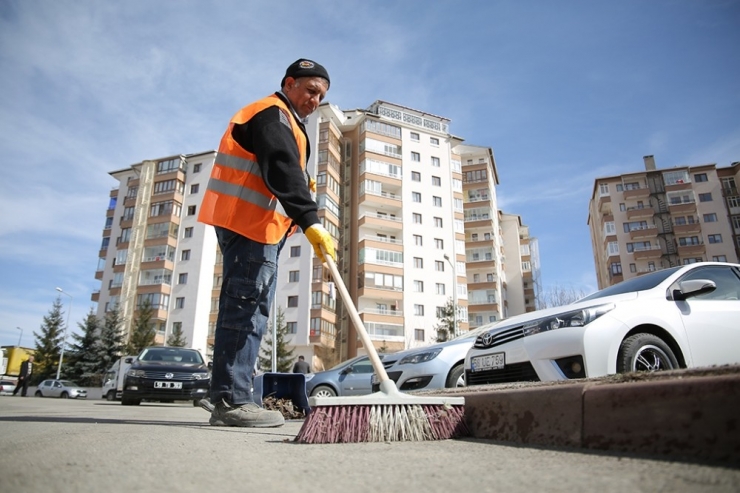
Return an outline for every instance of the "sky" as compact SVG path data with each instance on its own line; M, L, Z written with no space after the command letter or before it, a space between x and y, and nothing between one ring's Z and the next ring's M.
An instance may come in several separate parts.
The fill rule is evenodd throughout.
M288 64L305 56L327 67L332 83L326 100L343 109L364 109L378 99L449 118L451 133L470 144L493 149L499 176L499 208L521 216L539 242L542 288L563 287L589 293L597 289L587 218L595 178L644 170L643 155L654 155L658 168L713 163L726 167L740 157L740 0L563 0L399 1L175 0L108 2L89 0L1 0L0 11L0 345L34 346L35 337L58 296L73 331L95 305L89 298L101 285L94 277L110 191L118 184L108 173L145 160L215 149L230 117L241 107L276 90Z

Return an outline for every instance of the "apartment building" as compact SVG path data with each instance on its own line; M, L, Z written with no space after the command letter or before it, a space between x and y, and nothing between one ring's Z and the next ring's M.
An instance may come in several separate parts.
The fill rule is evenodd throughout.
M733 163L730 167L719 168L714 164L657 169L653 156L644 156L644 171L596 179L589 205L588 223L591 237L599 289L647 272L700 261L737 262L740 249L740 197L736 185L740 172L740 163Z
M338 267L376 349L391 352L435 342L439 313L451 299L457 307L458 333L535 307L539 263L536 245L519 217L499 212L496 199L497 171L492 149L468 145L450 133L448 119L379 100L365 110L344 110L325 102L310 119L306 129L313 145L307 169L316 179L320 221L338 242ZM118 302L127 320L133 320L137 306L146 298L159 308L156 319L157 343L164 343L176 323L181 326L190 344L210 356L221 282L221 262L213 229L196 222L197 212L216 152L210 151L147 161L110 173L121 185L112 192L104 236L109 238L101 252L96 277L101 280L101 292L93 294L100 316ZM302 355L317 369L326 368L364 351L327 268L318 261L304 235L298 233L287 239L279 263L275 305L282 313L295 356Z

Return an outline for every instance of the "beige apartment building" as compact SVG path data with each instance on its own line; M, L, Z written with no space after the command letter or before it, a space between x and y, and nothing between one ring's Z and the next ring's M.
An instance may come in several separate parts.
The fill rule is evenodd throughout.
M457 333L534 309L539 291L539 258L536 242L519 216L502 212L497 207L498 174L492 148L469 145L450 133L447 118L378 100L365 110L344 110L324 102L306 125L313 149L307 168L316 179L320 220L338 243L338 266L362 320L377 350L390 352L430 344L436 341L440 312L450 300L456 305ZM178 323L190 345L210 357L221 283L221 261L213 229L197 222L197 210L215 158L215 151L146 160L110 174L120 183L111 195L96 278L101 280L101 290L93 294L100 317L117 304L126 321L127 333L144 299L156 307L157 343L163 344ZM289 237L280 257L275 304L283 315L295 356L303 355L317 371L364 352L327 268L321 265L303 234Z
M737 262L740 249L740 196L736 185L740 177L740 163L736 162L727 167L719 168L714 164L657 169L653 156L644 156L644 170L617 176L596 178L590 203L588 220L599 289L651 271L702 261Z

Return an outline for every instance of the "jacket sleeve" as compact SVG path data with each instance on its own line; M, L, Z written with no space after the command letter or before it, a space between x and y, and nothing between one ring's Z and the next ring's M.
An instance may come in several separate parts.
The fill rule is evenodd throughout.
M266 186L278 199L289 217L304 231L310 226L320 222L317 214L318 206L311 196L307 181L307 177L300 165L300 156L295 138L291 128L281 115L281 109L275 105L258 113L247 123L234 126L232 132L233 139L247 151L255 154Z

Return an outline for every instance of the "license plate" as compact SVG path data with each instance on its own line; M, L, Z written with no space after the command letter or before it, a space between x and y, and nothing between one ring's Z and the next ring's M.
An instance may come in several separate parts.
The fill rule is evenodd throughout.
M154 388L161 389L181 389L182 387L182 382L175 382L159 381L155 381L154 384Z
M472 358L471 363L471 368L473 372L497 369L503 369L505 365L505 353L496 353L490 354Z

